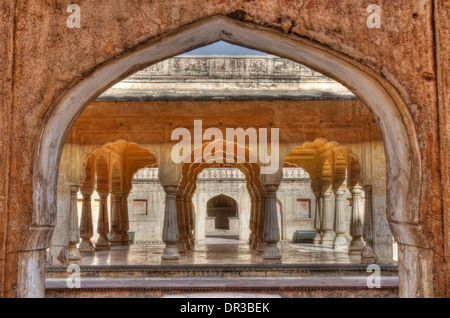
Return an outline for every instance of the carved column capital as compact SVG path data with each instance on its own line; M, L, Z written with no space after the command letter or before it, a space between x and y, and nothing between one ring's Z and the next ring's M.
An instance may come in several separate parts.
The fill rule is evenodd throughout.
M101 199L105 199L107 198L109 194L109 190L99 189L97 189L97 192L100 198L101 201Z
M80 187L79 185L70 185L70 190L71 194L75 193L75 194L79 191Z
M163 188L166 194L166 196L169 195L173 195L175 196L178 190L178 185L163 185Z
M93 187L81 187L80 189L81 195L82 193L83 198L90 198L92 196L94 189Z
M264 187L267 193L268 196L269 192L271 194L276 194L277 189L278 191L279 185L275 185L271 184L273 185L264 185Z

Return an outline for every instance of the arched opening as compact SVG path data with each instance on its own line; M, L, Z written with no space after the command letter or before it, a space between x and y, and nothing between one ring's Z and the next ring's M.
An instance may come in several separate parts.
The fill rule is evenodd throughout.
M239 216L237 202L232 198L228 196L222 194L212 198L207 201L207 219L211 220L210 225L207 224L206 229L206 236L217 235L238 235L239 231Z
M158 41L151 42L111 63L101 66L92 74L69 91L60 101L46 119L37 149L34 170L34 199L33 218L34 222L22 251L40 251L48 245L51 236L42 232L45 226L54 226L56 213L57 173L65 138L72 124L91 101L109 86L140 68L196 47L220 40L226 41L269 52L302 63L339 81L352 90L374 113L378 121L384 141L386 151L388 176L387 212L391 228L396 239L402 246L403 257L419 264L419 258L424 258L422 277L417 277L415 272L400 268L400 286L402 295L408 295L409 290L419 290L421 281L429 281L431 276L431 267L424 266L430 262L430 254L419 249L429 247L419 228L418 203L418 195L420 180L420 164L417 140L410 116L400 98L384 79L351 59L306 40L284 35L268 30L221 17L214 17L178 31ZM20 275L22 290L27 291L22 296L40 294L44 279L43 268L39 268L23 266L20 271L29 275ZM37 257L38 254L28 253L21 256L27 258ZM406 286L408 281L416 287L411 289ZM23 259L20 264L35 264ZM33 282L40 282L39 287Z

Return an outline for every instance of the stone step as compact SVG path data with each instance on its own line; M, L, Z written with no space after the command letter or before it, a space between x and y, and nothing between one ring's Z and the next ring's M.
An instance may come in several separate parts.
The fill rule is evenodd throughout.
M251 265L168 265L164 266L158 265L148 265L126 266L120 265L98 266L80 266L80 273L81 277L127 278L142 277L209 277L223 278L232 277L297 277L320 276L331 276L338 277L355 276L368 277L372 272L367 272L368 265L358 264L326 264L318 265L292 264L272 265L255 264ZM72 274L67 271L67 267L46 267L46 278L56 278L67 277ZM381 276L397 276L398 265L380 265Z
M205 297L212 294L225 293L223 297L227 297L226 293L248 293L249 298L256 294L270 295L277 297L398 297L398 278L394 276L380 278L380 285L375 288L368 288L367 277L355 276L342 277L322 276L313 277L250 277L228 278L201 277L183 278L154 278L150 277L142 278L105 278L87 277L81 278L79 288L69 288L66 278L46 278L46 297L174 297L186 297L193 293L204 293Z

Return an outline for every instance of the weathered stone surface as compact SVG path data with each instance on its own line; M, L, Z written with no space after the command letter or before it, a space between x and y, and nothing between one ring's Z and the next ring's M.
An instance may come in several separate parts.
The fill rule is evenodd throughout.
M438 97L440 140L440 168L442 199L442 218L437 213L435 221L435 226L437 231L441 232L440 224L444 224L443 229L444 237L442 237L443 242L438 241L437 246L443 244L443 254L439 252L435 254L435 262L439 268L437 276L444 278L446 275L446 285L442 284L439 293L444 294L446 289L446 296L450 297L450 217L450 113L450 49L449 45L450 41L450 19L449 15L450 9L450 3L444 0L436 1L435 13L436 43L437 47L436 54L438 87Z
M356 99L353 93L339 83L302 65L289 60L270 55L264 56L188 56L175 57L156 64L142 71L136 73L110 88L95 100L105 102L120 101L124 102L162 100L260 100L323 100Z

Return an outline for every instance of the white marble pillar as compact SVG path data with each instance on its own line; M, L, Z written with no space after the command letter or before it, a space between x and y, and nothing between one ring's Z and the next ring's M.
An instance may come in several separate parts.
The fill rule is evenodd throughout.
M70 185L70 200L69 223L69 240L68 263L71 264L76 264L81 265L81 256L77 246L79 242L80 238L80 233L78 223L78 218L77 197L77 193L79 190L79 185Z
M334 230L336 234L333 244L333 249L339 249L348 250L348 245L347 240L344 235L346 231L345 212L346 204L344 194L345 196L345 188L339 188L335 193L335 219Z
M361 262L364 264L371 264L375 263L375 259L373 249L373 242L374 240L373 235L373 231L372 198L372 185L364 185L365 201L364 217L363 234L363 238L366 244L363 250Z
M331 189L326 189L322 195L323 199L322 208L322 230L323 232L320 244L331 247L334 239L333 235L333 231L334 219L333 221L334 212L332 208L332 204L331 197L332 193Z
M314 239L314 244L319 244L321 240L322 235L320 234L322 233L321 228L322 219L321 200L321 195L320 191L314 191L316 201L315 204L315 214L314 227L316 231L316 233Z
M99 200L99 208L97 228L97 232L99 236L96 243L95 250L104 250L110 248L110 244L107 236L109 232L109 222L107 202L107 198L110 192L106 190L98 190Z
M121 214L120 221L120 235L122 240L121 245L130 245L130 239L128 234L129 228L128 202L129 192L122 192L121 201L120 216Z
M280 239L280 231L278 223L278 218L276 198L276 192L279 186L273 185L268 185L270 186L265 186L267 194L266 201L266 205L264 221L264 231L263 235L264 241L267 244L265 248L263 256L263 260L264 264L281 264L281 254L279 248L276 246Z
M81 217L80 226L80 236L82 240L79 245L79 250L82 255L95 255L94 247L91 241L93 234L92 208L91 198L93 191L93 187L81 187L81 193L83 197Z
M350 229L350 235L352 236L352 240L349 247L349 255L361 255L364 248L364 243L362 239L363 233L363 214L361 210L361 194L362 190L361 186L357 185L352 188L352 211Z
M164 190L166 194L165 207L164 219L163 236L163 240L166 246L163 252L162 259L162 264L178 264L180 256L176 244L179 240L179 236L177 220L176 201L176 196L177 186L164 186Z
M111 193L111 228L110 245L113 246L122 245L121 224L121 212L122 200L120 192Z

